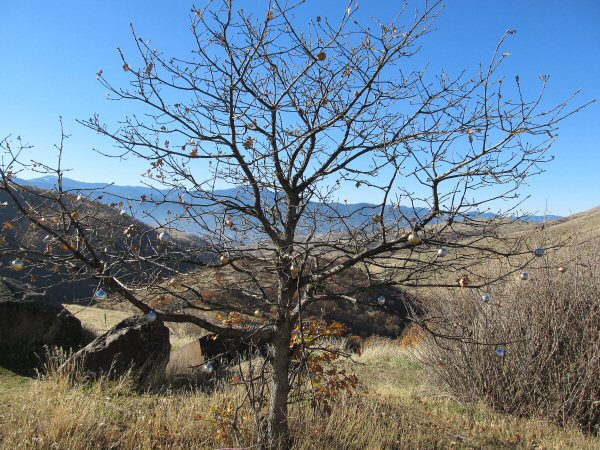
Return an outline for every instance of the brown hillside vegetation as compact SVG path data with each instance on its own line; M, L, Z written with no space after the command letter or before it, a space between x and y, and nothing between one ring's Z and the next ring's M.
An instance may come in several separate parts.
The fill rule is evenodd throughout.
M548 230L553 233L560 233L577 232L592 233L596 234L600 233L600 206L592 209L572 215L564 219L551 222Z
M524 235L533 231L544 231L550 235L559 236L562 234L577 233L587 233L595 235L600 234L600 207L596 207L585 211L574 214L564 218L543 223L527 224L518 224L504 230L507 234Z
M353 396L340 398L329 415L314 415L309 408L296 403L291 410L290 423L295 449L486 448L560 448L595 449L600 445L598 438L587 437L573 427L558 428L541 419L524 419L496 413L481 404L462 404L429 387L420 364L395 341L380 340L371 342L355 361L342 363L358 374L362 388ZM213 393L196 391L136 394L126 380L73 386L59 376L50 377L21 384L19 389L0 392L0 449L35 448L103 449L108 448L139 449L164 448L185 449L251 446L255 438L251 411L246 405L237 411L238 433L233 432L231 426L236 416L236 407L244 398L242 386L225 386Z
M315 317L322 318L329 322L338 321L347 325L351 334L367 337L374 334L391 337L400 336L407 324L406 317L419 310L417 298L410 295L403 290L392 286L371 286L363 271L351 268L341 276L333 278L329 281L314 287L314 291L326 298L308 306L308 315ZM220 316L224 321L232 313L240 313L255 321L263 321L272 318L272 310L265 306L258 306L256 299L251 296L251 285L245 281L240 272L226 266L215 268L205 268L199 271L182 274L159 286L149 288L146 295L151 299L150 303L154 308L172 310L181 308L202 315ZM254 269L263 279L267 292L273 296L277 287L275 280L269 281L269 272L258 271L255 262L237 261L238 268L254 264ZM354 302L336 302L332 300L342 295L354 298ZM258 308L262 308L263 319L254 317ZM377 304L380 297L384 298L384 304ZM164 288L170 288L170 293Z
M156 254L156 242L161 229L149 225L126 214L119 204L106 205L98 201L98 192L78 194L64 191L61 196L62 209L56 201L59 195L56 190L45 190L23 185L12 192L20 204L27 206L29 214L50 230L64 230L65 242L60 241L26 218L24 212L18 209L7 192L0 191L0 275L16 278L31 285L44 287L57 302L75 302L90 303L98 287L98 279L91 276L91 272L78 261L70 258L69 245L80 250L84 245L71 217L77 217L78 225L86 230L86 238L105 261L119 261L115 272L125 280L131 281L176 273L180 270L190 270L184 265L171 265L169 270L157 271L154 266L144 264L128 256L133 250L143 256ZM173 242L182 247L199 249L204 244L198 239L184 233L174 233ZM25 270L18 272L10 270L10 261L16 258L24 260Z

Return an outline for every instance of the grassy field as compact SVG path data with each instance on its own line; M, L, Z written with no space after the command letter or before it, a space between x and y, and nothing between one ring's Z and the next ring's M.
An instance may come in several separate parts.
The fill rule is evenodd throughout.
M26 377L21 376L3 367L0 367L0 396L16 390L22 389L26 388L31 379Z
M293 405L291 412L291 426L296 448L370 448L568 448L587 449L600 448L600 439L585 436L575 428L558 428L541 419L522 419L495 413L482 405L468 405L457 402L435 390L427 381L422 368L408 350L400 347L397 341L379 340L372 342L362 355L343 363L358 375L361 384L354 396L343 396L336 402L330 415L314 415L307 405ZM252 444L254 436L252 417L244 407L240 410L239 432L236 439L229 426L235 405L242 401L243 393L239 387L224 386L212 393L198 391L137 394L125 381L70 386L59 377L25 382L3 370L0 376L2 386L11 386L0 393L0 448L68 448L72 449L111 448L217 448L225 446L247 446Z

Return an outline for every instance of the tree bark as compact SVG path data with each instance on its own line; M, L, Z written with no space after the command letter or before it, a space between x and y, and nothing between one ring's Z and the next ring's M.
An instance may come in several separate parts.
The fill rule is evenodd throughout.
M273 352L271 365L273 370L271 386L271 394L269 406L268 427L268 448L279 450L289 449L288 419L289 369L289 346L291 335L291 326L289 320L286 320L277 327L272 343L273 345Z

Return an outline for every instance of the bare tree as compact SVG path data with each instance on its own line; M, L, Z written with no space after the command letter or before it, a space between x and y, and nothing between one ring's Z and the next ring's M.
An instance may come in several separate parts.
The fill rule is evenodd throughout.
M63 248L60 252L40 252L20 237L18 254L35 264L69 265L96 278L144 312L155 311L159 320L192 323L215 333L269 342L272 349L267 446L286 448L291 335L307 308L318 301L356 302L358 292L368 286L410 285L481 288L522 268L521 262L490 278L476 278L471 269L491 258L506 259L533 250L499 237L498 226L518 218L519 188L549 160L547 152L556 137L557 123L581 108L567 109L568 101L543 109L543 96L548 79L542 75L540 93L530 100L525 97L518 77L510 83L498 73L509 53L504 51L505 40L516 31L508 30L486 64L471 75L430 74L412 62L440 11L440 2L426 3L411 21L407 6L389 23L362 24L355 20L356 7L351 3L337 22L317 16L304 27L294 17L305 3L271 1L259 15L236 9L232 1L210 1L204 9L192 9L191 28L196 44L188 58L168 57L150 46L132 30L138 53L130 56L119 50L123 69L130 77L129 86L116 87L99 71L98 78L114 100L137 103L145 114L127 116L114 127L95 116L80 123L111 139L118 149L108 157L137 157L149 164L144 174L156 194L142 199L147 207L145 221L153 225L136 233L97 233L100 226L122 230L123 224L106 224L93 213L82 215L81 199L67 195L59 184L56 193L41 192L19 184L14 177L23 169L55 173L60 181L64 170L25 162L21 152L27 145L3 141L2 188L9 193L21 216ZM224 309L190 288L198 303L160 282L181 270L184 264L236 272L234 278L222 280L221 289L249 297L266 316L243 329L196 313ZM179 312L151 307L144 295L149 290L178 296L187 308ZM355 206L339 199L341 189L367 189L376 204ZM190 229L202 240L194 244L156 239L158 231ZM330 281L359 270L367 282L341 291ZM44 198L42 206L30 202L29 195ZM93 200L103 193L89 192L84 196ZM131 276L133 266L145 276ZM167 218L157 212L169 207ZM372 299L373 309L383 302Z

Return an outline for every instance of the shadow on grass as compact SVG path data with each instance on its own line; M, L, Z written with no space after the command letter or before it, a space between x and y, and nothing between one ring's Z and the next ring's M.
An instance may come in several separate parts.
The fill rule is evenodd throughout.
M9 391L25 387L31 380L31 378L24 376L18 374L4 367L0 366L0 395Z

